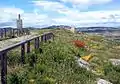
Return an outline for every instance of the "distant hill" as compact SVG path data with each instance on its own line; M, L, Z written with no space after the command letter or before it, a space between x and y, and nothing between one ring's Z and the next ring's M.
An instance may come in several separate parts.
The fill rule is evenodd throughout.
M53 28L51 29L60 28L72 28L70 26L62 25L54 25L47 27L41 29L50 29Z
M79 27L75 29L79 32L103 32L108 31L109 32L116 31L120 31L120 28L112 27Z

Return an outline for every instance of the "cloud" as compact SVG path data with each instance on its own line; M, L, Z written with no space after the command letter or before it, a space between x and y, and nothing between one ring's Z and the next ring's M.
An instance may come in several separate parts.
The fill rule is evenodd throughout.
M61 11L68 11L69 9L67 6L59 2L45 1L32 1L32 2L35 6L41 8L39 9L46 10L48 12L54 12L59 13Z
M0 26L6 26L7 27L12 25L10 24L14 25L12 22L2 22L1 21Z
M41 7L42 7L46 10L52 10L50 11L54 10L65 9L66 7L66 6L58 2L46 1L32 1L34 5Z
M13 26L15 26L17 14L22 14L25 12L19 8L11 7L1 7L0 10L0 27Z
M45 14L39 14L38 11L34 10L32 11L34 12L28 12L30 13L23 11L25 10L19 9L21 8L9 7L3 7L1 8L0 9L0 15L1 13L0 18L0 27L8 27L8 26L12 27L16 27L16 21L18 14L21 14L21 18L23 19L23 25L24 27L28 27L33 26L34 27L44 25L45 26L46 24L46 26L50 25L52 21L48 19L50 18Z
M44 14L28 13L26 13L22 15L24 24L24 26L35 26L33 27L37 26L46 25L47 26L51 24L52 24L52 22L48 16Z
M85 23L90 22L88 23L92 22L90 23L94 22L94 23L98 22L102 22L100 21L104 22L108 21L110 19L117 19L115 15L119 15L118 16L120 15L119 13L120 11L118 10L114 10L108 11L104 10L100 11L92 11L84 12L80 12L79 9L69 8L65 5L63 3L48 1L33 1L33 4L38 7L43 7L45 11L46 10L53 11L53 10L58 13L57 18L53 18L54 21L56 21L56 23L63 22L73 22L73 21L77 23ZM76 3L81 4L93 4L91 3L99 4L103 4L113 1L111 0L61 0L64 2L70 2L74 4ZM60 15L64 15L64 17L59 17ZM112 15L113 17L110 16Z
M86 5L97 4L105 4L113 1L111 0L60 0L63 2L69 2L73 4L79 5L82 4Z
M58 23L63 24L73 25L82 26L80 25L84 26L83 25L85 26L90 25L88 26L93 25L99 25L97 26L102 25L100 26L105 25L109 26L108 25L109 24L113 24L115 25L119 23L120 21L120 11L118 10L104 11L105 10L101 11L96 11L82 12L76 11L76 12L72 10L71 10L67 12L63 12L63 10L61 13L65 14L65 17L52 19ZM109 25L110 26L112 25Z
M31 27L29 26L38 27L52 25L52 24L57 25L61 24L66 25L73 25L78 26L85 25L83 26L90 25L104 25L113 22L120 22L120 10L108 10L110 11L105 10L91 11L83 12L79 10L81 9L74 8L70 8L66 5L64 4L68 2L69 2L75 5L78 4L83 4L85 6L84 4L88 5L95 4L105 4L110 2L113 0L63 0L61 1L65 3L63 3L59 2L45 1L32 1L32 5L33 4L35 9L30 12L26 12L25 10L19 8L13 7L4 7L0 8L0 25L1 27L5 26L9 26L16 27L16 22L17 14L19 14L20 13L23 20L24 27ZM45 11L45 13L42 12Z
M106 4L112 2L112 0L60 0L64 3L71 3L73 7L73 8L77 8L81 10L83 10L87 9L91 6L96 5L101 5Z
M8 21L13 20L15 19L17 14L21 14L25 12L24 11L18 8L10 7L12 8L8 7L4 7L6 8L0 8L0 22L4 22Z
M90 19L96 19L94 20L100 19L104 19L102 18L107 19L115 19L116 18L117 19L120 15L120 11L119 10L115 10L105 11L106 10L100 11L94 11L82 12L71 10L66 12L62 11L61 13L65 14L66 16L70 18L71 17L73 19L85 20Z

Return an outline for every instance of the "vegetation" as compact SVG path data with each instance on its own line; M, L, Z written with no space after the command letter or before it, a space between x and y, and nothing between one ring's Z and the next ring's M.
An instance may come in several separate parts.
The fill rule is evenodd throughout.
M55 40L53 41L49 41L45 43L41 43L40 46L41 47L37 50L35 50L27 55L26 56L25 61L25 65L18 65L20 64L19 57L20 57L16 51L13 51L9 53L8 64L9 62L8 76L7 81L8 79L8 84L30 84L30 81L33 80L34 82L34 84L66 84L96 84L96 78L103 78L107 80L108 80L114 84L120 84L120 79L119 81L120 75L120 67L111 65L108 61L108 59L117 57L115 55L120 53L118 49L118 48L115 47L120 45L119 41L118 43L107 40L103 37L99 36L96 36L84 34L74 34L69 31L62 29L49 29L49 30L42 31L41 29L39 33L41 34L44 32L48 31L53 32L55 36ZM100 70L97 72L101 74L96 74L92 73L92 72L80 67L77 63L75 57L76 56L80 57L86 55L91 54L89 53L93 53L94 55L93 59L88 63L90 63L93 70ZM84 42L87 47L85 49L83 48L76 47L73 43L74 40L79 40L82 42ZM117 58L120 58L119 54ZM114 73L114 77L113 75Z

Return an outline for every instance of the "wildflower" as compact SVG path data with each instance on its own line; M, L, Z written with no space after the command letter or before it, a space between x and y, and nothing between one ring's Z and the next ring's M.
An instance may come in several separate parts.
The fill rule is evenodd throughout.
M84 48L85 47L85 43L82 41L78 40L74 40L73 42L75 46L81 48L81 47Z

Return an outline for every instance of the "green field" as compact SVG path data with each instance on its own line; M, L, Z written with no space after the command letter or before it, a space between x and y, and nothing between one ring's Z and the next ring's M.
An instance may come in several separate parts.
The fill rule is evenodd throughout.
M115 58L119 59L120 57L120 42L107 40L105 37L93 35L85 34L81 34L71 33L70 31L62 29L48 29L50 30L45 29L47 30L42 30L36 31L40 34L44 33L45 32L53 32L55 36L55 40L53 41L49 41L46 43L41 43L40 45L40 49L38 50L32 50L34 51L27 55L25 59L26 61L25 65L21 66L20 63L20 57L18 52L19 50L19 48L13 51L9 52L8 57L8 76L7 78L8 84L30 84L29 82L30 80L34 80L34 83L32 84L97 84L96 81L98 78L102 78L111 82L114 84L120 84L120 79L119 81L120 75L120 66L112 66L108 59ZM97 72L96 74L86 70L86 69L80 67L77 63L75 59L75 55L76 56L80 57L83 56L90 54L90 53L94 54L93 58L88 62L91 64L91 69L96 71ZM85 42L87 49L83 49L75 47L72 42L73 40L77 40L77 39ZM42 48L42 52L41 50Z

